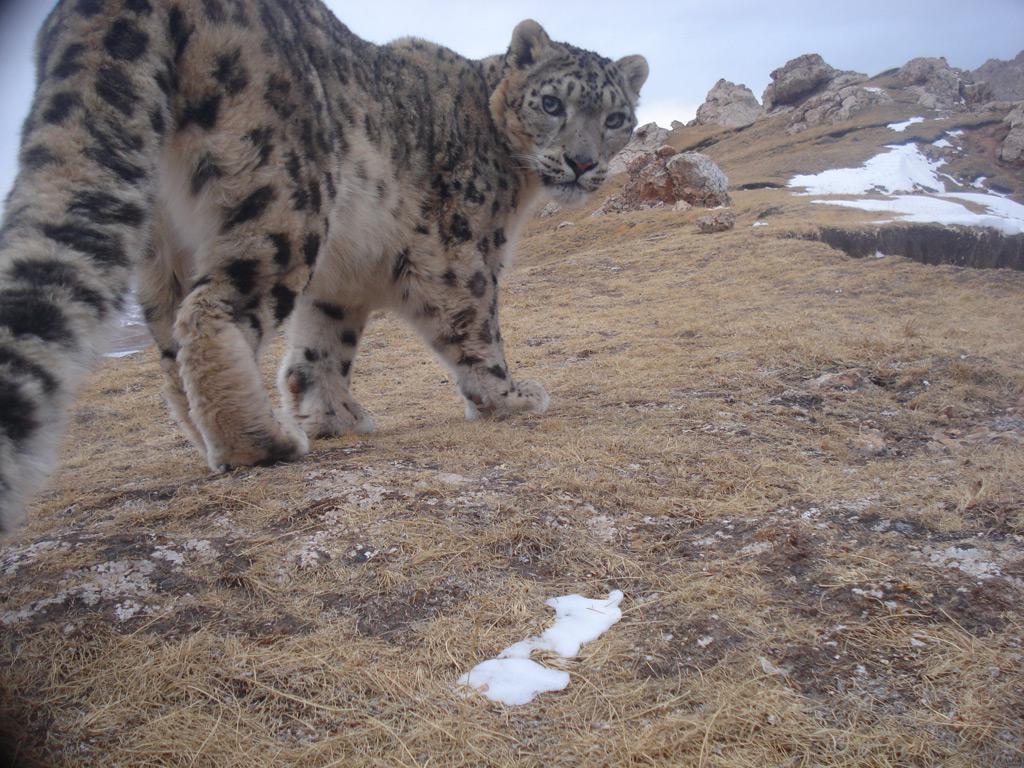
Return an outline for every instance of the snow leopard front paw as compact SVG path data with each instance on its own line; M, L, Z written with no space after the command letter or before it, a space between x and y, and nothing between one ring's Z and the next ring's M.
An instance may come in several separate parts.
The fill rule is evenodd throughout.
M296 461L309 451L309 442L307 436L286 418L282 418L283 414L277 414L276 423L263 434L239 436L236 441L228 441L221 435L218 440L210 436L206 436L208 464L213 471L219 473L227 472L239 466L265 466L283 462Z
M550 398L543 385L536 381L526 380L514 384L507 399L512 410L517 411L524 411L540 415L546 413L550 404Z
M465 415L467 420L474 421L484 417L505 418L515 413L524 412L542 415L549 409L550 399L544 387L538 382L530 380L516 382L499 393L492 392L485 395L479 395L472 391L464 392L465 404Z
M313 398L306 398L295 412L295 419L309 438L327 438L340 436L348 433L369 434L375 430L375 424L369 412L350 396L346 394L333 397L330 402L313 401Z

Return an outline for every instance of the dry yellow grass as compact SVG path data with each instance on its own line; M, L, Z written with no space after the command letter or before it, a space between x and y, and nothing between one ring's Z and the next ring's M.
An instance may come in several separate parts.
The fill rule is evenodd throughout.
M7 738L25 765L66 766L750 766L1018 766L1024 763L1024 691L1021 598L1024 587L1024 394L1023 273L925 266L897 258L855 261L818 243L775 237L784 224L827 215L780 191L737 193L738 228L722 235L696 235L693 213L649 212L589 219L586 211L535 222L507 281L504 325L512 370L546 383L554 403L547 417L467 424L453 392L445 409L429 406L453 387L410 331L386 318L373 323L357 367L355 391L379 422L376 435L319 442L300 463L213 476L174 430L159 399L156 355L105 363L90 380L73 415L59 475L33 509L30 526L0 554L0 683ZM626 592L624 619L570 662L571 687L519 708L503 708L454 687L458 675L549 621L544 598L573 591L595 596L616 587ZM852 390L813 387L812 378L851 369ZM780 209L764 229L749 226L766 206Z

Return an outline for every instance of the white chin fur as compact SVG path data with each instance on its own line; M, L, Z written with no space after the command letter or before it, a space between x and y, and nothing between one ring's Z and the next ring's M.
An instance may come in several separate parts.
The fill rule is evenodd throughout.
M586 200L590 193L585 190L578 185L574 184L560 184L548 186L547 190L553 199L557 202L564 205L575 205L580 204Z

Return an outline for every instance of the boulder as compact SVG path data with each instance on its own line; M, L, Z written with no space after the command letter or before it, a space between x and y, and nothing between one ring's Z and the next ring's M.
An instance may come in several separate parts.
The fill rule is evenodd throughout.
M674 207L678 210L686 208L678 205L681 201L689 206L714 207L731 205L731 200L728 193L728 179L715 162L705 155L693 152L664 151L660 149L635 157L628 166L629 179L622 191L609 197L598 212L600 214L668 207Z
M787 132L793 134L821 125L830 125L851 119L857 115L883 105L892 103L893 99L882 88L866 87L862 84L865 77L856 73L843 73L834 79L824 91L806 100L795 109L791 117Z
M696 125L716 125L731 128L736 128L748 126L765 115L765 111L759 103L751 90L744 85L738 85L721 78L708 93L705 101L697 111Z
M726 210L721 210L697 219L696 224L699 232L703 234L717 233L727 231L733 229L736 223L736 215L730 211Z
M983 103L991 98L991 91L985 83L976 83L970 73L950 66L945 58L918 57L908 62L895 73L895 81L917 96L918 104L928 109L942 109L961 110Z
M1024 101L1003 119L1011 128L1000 148L1000 158L1005 162L1017 164L1024 164Z
M728 178L716 163L709 156L695 152L684 152L667 159L666 167L673 180L673 190L675 195L673 203L681 199L694 206L710 207L727 206L731 205L731 199L728 193Z
M819 54L806 54L788 62L782 67L771 72L772 81L765 90L762 99L765 110L770 111L783 107L795 105L820 90L837 75L838 71L826 63Z
M625 172L630 162L637 158L651 153L666 143L670 132L652 122L637 128L628 144L609 163L609 176L615 175Z
M987 83L994 99L1005 101L1024 101L1024 49L1014 59L1007 61L992 59L988 60L980 67L971 73L974 81Z

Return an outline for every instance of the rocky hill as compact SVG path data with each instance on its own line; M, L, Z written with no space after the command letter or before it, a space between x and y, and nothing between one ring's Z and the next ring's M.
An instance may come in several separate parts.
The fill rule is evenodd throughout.
M798 230L811 237L824 231L832 244L851 243L851 251L861 255L872 241L889 252L925 260L984 266L1024 266L1024 102L997 99L1024 83L1013 62L990 62L979 71L994 76L995 87L975 74L951 67L944 58L917 58L895 69L872 76L834 69L818 54L805 54L774 70L760 103L748 87L718 80L690 124L675 123L671 133L653 125L640 128L638 141L627 149L629 172L601 211L668 206L724 204L721 198L704 194L722 184L715 174L724 174L731 191L777 189L775 209L800 211ZM673 194L678 187L666 182L672 156L704 156L701 167L715 166L698 193L691 182L685 194ZM823 227L816 223L825 204L850 212Z
M771 82L764 92L760 105L749 89L721 79L709 92L690 127L714 125L729 128L739 128L781 114L787 115L786 130L792 133L823 125L835 125L894 104L915 105L926 111L951 115L999 113L1004 115L1013 110L1012 102L1024 99L1024 55L1024 51L1012 62L991 60L973 73L951 67L944 58L916 58L899 68L873 77L854 72L835 70L817 54L806 54L790 61L771 73Z
M994 98L1006 101L1017 101L1024 100L1024 49L1014 59L1007 61L995 59L990 59L972 73L975 80L987 82Z

